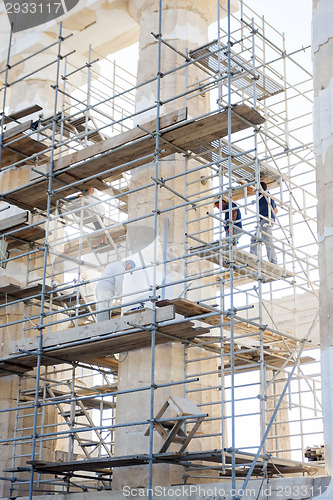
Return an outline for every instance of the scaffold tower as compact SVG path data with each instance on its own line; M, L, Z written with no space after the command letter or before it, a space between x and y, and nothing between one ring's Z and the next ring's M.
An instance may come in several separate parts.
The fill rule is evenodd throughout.
M151 489L157 485L226 483L234 493L237 485L244 491L250 480L289 475L305 477L324 472L319 355L315 166L312 145L312 75L306 64L308 47L288 53L284 36L242 2L218 2L214 10L214 35L203 43L164 36L171 14L163 0L145 19L154 25L143 38L137 78L110 58L102 58L91 44L81 65L66 43L70 35L61 25L54 43L24 58L14 55L11 32L6 63L0 75L3 81L0 147L0 302L2 354L0 359L1 407L1 495L9 497L122 489L126 485ZM11 110L15 90L34 85L35 76L48 83L49 101ZM111 279L123 286L105 302L97 302L95 290L108 263L120 264ZM135 264L129 269L123 264L127 259Z

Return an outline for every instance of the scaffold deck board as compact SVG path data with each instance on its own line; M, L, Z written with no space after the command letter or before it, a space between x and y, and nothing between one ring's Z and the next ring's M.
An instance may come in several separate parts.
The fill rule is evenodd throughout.
M43 109L40 105L36 104L20 110L19 110L4 117L4 124L6 124L14 121L16 122L22 118L42 110Z
M231 75L231 86L251 96L255 95L258 100L265 99L284 91L284 87L279 82L272 78L265 72L255 69L256 79L254 86L254 79L251 73L253 71L252 62L250 62L232 50L230 55ZM219 47L217 39L203 46L190 51L190 57L194 60L199 59L196 64L202 66L212 74L220 73L223 69L226 73L228 70L228 52L223 47Z
M233 259L233 265L237 266L234 272L234 277L245 277L248 281L260 279L263 282L268 282L280 279L285 279L293 277L292 273L277 264L272 263L266 260L260 259L255 255L241 249L234 248L232 253ZM220 244L217 242L211 245L204 245L192 248L192 253L209 261L217 265L220 265L220 256L222 256L222 264L226 269L221 271L221 278L224 280L229 281L229 263L230 256L229 249L224 248L226 245ZM258 265L260 262L260 276L258 273Z
M96 338L102 339L103 335L112 334L116 334L115 338L119 338L119 333L128 330L133 329L133 324L144 327L151 325L153 316L151 309L143 309L142 311L133 313L129 315L116 317L106 321L99 322L93 325L84 325L79 327L69 328L64 330L47 333L43 335L43 348L58 347L64 344L85 340L93 340ZM29 350L34 350L38 348L38 338L34 337L31 337L17 341L14 341L9 344L9 353L12 354L18 353L20 349ZM165 321L173 320L175 316L173 306L157 310L156 321L159 323Z
M45 236L45 229L40 226L29 226L28 224L23 227L11 235L7 236L6 240L8 244L7 250L11 250L14 248L18 248L40 240L44 240Z
M208 314L212 314L213 310L199 304L183 298L176 299L166 299L158 301L157 304L158 307L165 307L172 304L175 308L175 312L184 316L185 317L191 317L203 315ZM221 314L215 314L217 315L202 318L201 320L209 324L214 325L219 325L221 322Z
M259 168L260 174L260 180L265 182L269 186L277 185L281 178L281 173L277 169L273 168L266 162L256 160L254 153L246 152L234 144L231 145L229 151L229 143L225 140L215 140L208 146L204 146L199 143L191 151L196 155L202 158L207 162L218 162L222 173L228 174L230 166L231 168L231 178L240 185L255 182L256 178L256 172ZM254 194L254 190L250 185L249 187L237 190L233 190L232 197L235 200L244 198L244 189L247 189L247 195L250 196ZM229 154L231 157L231 164L229 167Z
M114 175L118 175L151 161L155 150L155 138L140 128L136 128L57 160L54 166L54 189L66 186L75 180L83 182L73 187L64 188L59 193L63 198L76 190L85 188L85 180L87 176L98 175L99 180L107 179L112 180ZM224 137L228 132L228 112L226 110L202 118L181 123L177 123L177 115L175 113L173 123L169 117L165 132L161 131L161 146L160 158L165 157L175 152L176 148L191 150L199 144L208 144L212 141ZM4 199L9 202L20 206L24 205L28 208L46 209L46 200L47 182L46 177L42 177L16 189L4 194ZM239 131L264 122L264 118L255 110L245 105L241 105L233 109L231 125L233 133ZM145 125L144 129L153 130L153 121L150 127ZM169 124L176 123L170 131ZM67 172L68 167L72 167Z
M31 128L32 122L31 120L10 129L3 134L3 142L1 150L1 168L8 166L14 163L29 157L35 154L39 153L39 160L46 159L46 155L40 154L48 147L44 144L37 141L24 133ZM26 163L34 163L36 159L28 159ZM22 162L21 166L24 166Z
M99 366L103 366L103 358L105 358L105 366L109 368L109 361L107 357L114 354L143 348L151 346L151 334L148 327L152 324L153 315L152 310L145 310L123 317L118 317L110 320L56 332L46 333L43 337L43 346L46 352L42 358L42 365L51 365L75 361L94 362L97 358ZM174 306L158 309L156 318L158 323L162 323L156 330L156 345L171 342L180 342L209 332L208 328L196 327L192 321L180 322L173 322L163 326L164 322L174 319ZM32 351L36 352L38 348L38 337L32 337L24 340L10 342L8 349L14 356L0 360L0 371L10 370L15 372L15 362L31 368L35 366L37 359L35 354L28 354ZM25 351L25 356L17 354Z
M276 350L269 350L267 345L262 354L260 348L254 349L252 347L250 351L245 347L234 343L234 366L237 373L243 373L249 371L259 370L261 367L261 356L263 356L266 367L279 368L283 366L293 366L294 362L288 359L290 355L290 351L286 347ZM217 354L221 355L221 343L220 338L216 337L210 339L205 336L199 339L193 339L192 344ZM223 345L223 356L224 360L223 371L225 375L230 374L230 356L231 348L230 343L224 342ZM314 358L307 356L303 356L299 361L300 364L308 364L316 361Z
M64 314L72 315L74 313L79 316L91 312L81 294L77 295L77 291L73 289L73 292L60 291L45 284L45 299L48 304L52 301L52 309L56 311L60 308L64 310ZM41 283L24 287L11 283L0 288L0 305L10 304L15 301L23 301L32 300L36 303L40 303L43 288Z
M66 362L79 361L90 363L110 368L109 356L116 353L126 352L151 346L151 334L146 331L141 331L136 333L126 332L120 336L116 334L104 340L103 337L94 338L86 343L67 347L56 346L48 350L42 358L41 364L45 366L66 363ZM195 328L192 322L186 322L180 327L172 329L164 327L162 332L159 328L156 333L156 345L172 342L181 342L187 339L202 335L209 331L204 328ZM35 367L37 362L37 356L28 354L24 357L18 356L0 360L0 369L4 375L6 371L16 372L16 363L27 368L24 370L20 369L20 373L24 371L28 371ZM64 338L64 345L68 345L65 340Z
M33 465L35 470L39 472L57 474L73 471L80 471L105 472L113 468L128 466L144 465L149 463L149 454L134 455L100 458L63 462L50 462L39 460L30 461L26 462ZM267 465L267 473L270 477L275 475L288 474L297 474L301 472L306 473L313 474L318 471L319 467L305 463L263 455L259 455L253 474L256 475L262 475L263 467ZM166 453L158 453L153 455L153 463L186 463L187 467L196 462L200 462L218 464L222 464L222 450L215 449L211 451L191 452L187 452L180 454L172 452ZM245 475L253 460L255 455L250 453L235 452L236 466L241 468L235 472L240 476ZM231 475L232 454L228 451L223 452L227 466L225 474L227 476Z
M266 349L270 349L270 351L266 350L265 354L267 358L267 362L273 366L281 366L292 350L294 350L297 344L297 340L290 338L290 334L280 334L272 332L245 321L241 321L236 318L233 321L235 336L235 354L237 354L237 350L241 349L244 341L237 340L237 336L247 335L247 342L250 338L255 344L259 344L261 338ZM182 298L176 299L166 299L157 302L157 306L162 308L171 305L175 306L175 312L189 318L197 318L203 322L213 326L223 326L223 334L226 341L225 334L230 332L231 327L230 323L231 321L230 317L222 314L222 312L215 315L211 315L214 309ZM216 346L220 339L215 336L215 342L205 336L200 340L195 341L199 346L201 342L204 346L208 342ZM244 353L239 353L238 358L254 360L258 353L248 355L245 350ZM305 348L313 348L312 344L309 342L305 344ZM228 353L228 343L223 349ZM311 358L302 362L313 362Z
M26 287L22 287L18 285L9 283L11 284L0 287L0 304L9 304L14 301L40 297L42 292L42 285L40 284L30 286ZM49 286L46 291L51 289Z

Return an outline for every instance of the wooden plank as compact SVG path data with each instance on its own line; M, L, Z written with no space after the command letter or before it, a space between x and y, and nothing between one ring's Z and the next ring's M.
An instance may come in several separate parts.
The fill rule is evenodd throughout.
M32 217L30 212L26 211L0 220L0 233L4 233L11 230L12 234L6 236L6 240L8 245L7 249L17 248L21 246L44 238L45 236L45 230L42 226L44 220L41 225L36 225L30 226L35 222L37 222L36 217Z
M19 362L20 361L13 360L13 362L11 362L7 360L1 360L0 363L0 377L15 374L21 375L31 370L33 368L32 367L31 363L24 364Z
M72 347L60 350L58 355L65 359L77 359L89 362L97 354L102 353L108 355L151 347L151 333L147 331L140 331L142 332L130 333L117 338L102 340L104 339L96 339L94 343L79 347ZM156 345L172 342L181 342L197 335L206 333L208 329L196 329L187 325L180 331L179 326L173 330L169 327L163 327L163 335L158 328L155 339ZM50 362L48 364L54 364Z
M19 285L13 284L10 283L10 284L0 287L0 295L12 294L14 292L21 289L21 288Z
M18 111L10 114L10 115L4 117L4 122L5 124L13 121L16 121L24 117L34 113L42 110L44 108L36 104L34 105L33 105Z
M185 149L197 148L199 144L207 144L219 138L225 137L228 133L228 114L227 110L219 113L196 121L192 124L183 126L180 134L178 128L171 132L162 135L162 139L164 138L176 145ZM250 122L252 126L264 123L265 119L256 111L246 105L241 105L234 108L231 119L231 125L232 133L236 133L249 127L250 125L244 122L243 118Z
M82 255L93 252L92 251L91 247L99 246L98 245L99 236L89 236L88 234L84 235L81 234L78 238L74 239L69 242L65 244L64 251L64 257L73 255L77 256L80 242L81 242L81 251ZM102 230L103 234L109 234L114 242L117 243L126 236L127 232L126 226L117 226L106 230ZM101 252L108 251L113 248L112 245L107 244L94 249L94 252Z
M257 263L258 257L250 253L240 249L235 249L233 253L234 262L238 266L244 266L243 268L235 270L235 276L245 276L252 280L258 279L258 267ZM219 242L212 245L203 245L200 247L194 247L192 251L195 251L196 255L202 257L211 262L217 265L220 265L220 255L223 255L223 264L226 268L222 275L224 279L228 279L229 270L228 269L229 251L226 251L221 248ZM281 279L285 279L294 276L291 272L277 265L265 260L261 259L261 276L264 282Z
M68 343L102 336L107 334L119 332L134 328L129 323L146 326L152 323L152 310L144 310L146 311L136 313L129 316L116 318L101 322L49 333L43 335L43 347L60 346ZM30 337L32 338L9 342L8 353L13 354L18 353L20 349L27 350L34 350L38 348L38 337ZM174 319L174 307L170 306L163 311L164 308L157 310L156 321L160 322Z
M32 124L32 120L27 121L12 128L11 128L3 133L2 137L3 145L7 142L9 142L16 137L19 138L23 133L24 132L30 129ZM11 145L11 147L16 147ZM1 139L1 134L0 137Z
M85 149L62 158L55 162L55 181L59 181L59 186L64 186L75 179L83 181L75 189L82 189L86 186L84 179L89 175L98 175L100 180L108 179L147 163L145 156L152 155L155 149L155 139L140 130L134 129L97 144L90 146ZM161 133L161 138L171 142L171 144L164 144L160 157L163 158L175 152L173 145L186 149L223 137L228 131L227 111L221 111L220 113L197 120L178 124L172 131ZM45 178L13 190L4 194L4 199L11 203L21 203L24 198L27 207L45 209L46 205L46 196L47 182ZM232 122L234 131L246 129L249 125L239 118L240 115L249 120L253 126L264 121L258 112L247 106L243 105L236 108ZM83 162L78 165L74 165L68 173L60 170L79 161ZM72 187L62 191L61 195L65 196L75 191ZM110 168L115 169L110 173L105 171ZM108 153L104 156L97 156L104 152ZM133 162L130 166L127 162ZM119 149L120 145L125 147Z
M29 157L35 154L40 153L38 157L39 160L47 158L44 154L40 154L48 147L46 145L31 138L30 136L22 134L17 139L13 144L10 144L6 149L6 143L2 146L1 163L1 167L8 166L18 161L26 158L27 159L26 163L35 163L35 159L29 160ZM21 166L25 163L23 163L18 166Z
M11 302L19 300L29 300L34 297L35 302L39 302L41 298L42 286L41 284L34 285L22 288L17 285L11 284L0 288L0 304L6 304L10 305ZM52 300L53 311L57 311L56 306L64 308L71 308L76 310L78 314L83 314L89 312L89 311L81 295L79 298L80 305L76 308L76 291L71 295L63 295L63 292L57 292L57 291L46 284L45 289L47 295L45 297L46 301ZM72 298L74 302L72 305Z
M6 303L10 304L10 302L21 299L21 300L30 298L37 295L40 295L42 291L42 285L40 284L35 285L27 287L20 287L16 285L11 284L0 288L0 304L4 304ZM46 287L46 291L52 290L50 287Z
M57 474L70 471L94 471L109 470L116 467L126 467L146 464L150 461L148 455L144 454L112 457L91 458L65 462L51 462L36 460L26 462L34 465L34 470ZM153 454L153 461L159 463L163 462L168 463L176 463L186 461L188 464L199 461L199 462L214 463L220 464L222 459L222 450L217 449L213 450L179 453L180 452L157 453ZM320 468L311 462L311 464L274 457L270 457L269 468L269 475L280 475L284 473L296 473L305 472L313 475ZM234 456L237 465L247 464L252 462L255 454L249 453L236 452ZM267 455L259 455L254 473L261 476L263 467L267 465ZM226 462L231 464L233 459L230 452L224 450ZM237 471L237 476L242 471ZM225 474L228 475L228 469Z
M275 366L280 366L285 361L284 357L281 362L278 358L282 356L288 357L290 353L288 349L294 350L297 342L283 335L283 333L278 334L267 331L263 331L261 335L262 336L264 345L272 347L271 351L265 351L265 356L266 362ZM186 317L193 317L212 312L211 309L182 298L180 299L167 299L157 302L157 306L162 308L169 305L174 305L176 314L180 314ZM253 340L259 343L260 339L259 327L236 319L234 322L234 329L236 336L244 334L250 335ZM218 314L205 318L201 318L200 321L215 326L221 325L221 316ZM230 317L222 316L223 327L225 332L230 332ZM213 338L205 336L202 340L204 343L211 341L209 349L219 342L219 338ZM249 356L245 353L237 353L239 358L247 358L252 360L258 355L254 353ZM243 344L239 341L236 341L236 350L241 348L238 346ZM304 363L311 362L311 358L304 358ZM310 342L306 344L306 348L313 348ZM228 345L225 343L224 348L225 352L228 352ZM193 341L199 345L201 341Z
M175 312L186 317L200 316L198 315L208 314L213 312L212 310L204 306L197 304L186 299L180 298L182 299L167 299L157 302L157 307L164 307L170 304L175 305ZM206 318L202 318L199 320L212 325L219 325L221 321L221 317L220 314L217 314Z
M83 395L99 395L112 392L118 390L118 382L115 382L108 384L89 387L84 387L75 391L78 396Z
M151 346L151 333L145 330L133 333L131 331L120 336L115 335L104 340L103 335L86 339L88 342L84 344L66 347L59 345L54 346L51 353L42 358L41 362L43 366L61 364L65 362L82 361L92 363L99 358L99 362L103 367L103 362L100 357L101 353L105 356L112 354L149 347ZM180 324L172 324L162 327L163 333L158 329L156 335L156 345L177 341L181 342L189 338L208 333L208 329L202 328L193 328L193 322L186 322ZM4 359L0 361L0 370L3 370L2 376L6 373L6 368L10 365L11 371L15 371L15 366L24 366L24 371L28 371L36 366L37 358L34 354L9 358ZM34 343L28 344L20 343L15 341L10 343L9 349L17 353L19 348L24 349L27 347L31 349L35 348L37 344L37 338L33 337ZM61 339L64 345L68 340L66 337ZM102 323L109 324L112 320ZM77 328L66 331L77 330ZM169 335L173 335L171 339Z
M156 132L156 120L152 120L143 124L142 123L142 128L137 127L118 135L105 140L103 143L90 146L79 151L63 157L60 159L55 161L54 172L58 171L75 163L86 160L95 156L116 148L138 139L147 135L147 133L143 129L148 130L152 132ZM160 119L160 129L166 128L173 124L186 120L187 114L187 108L182 108L166 115L162 115Z
M170 396L169 401L168 399L169 404L173 407L179 416L188 415L197 415L202 413L197 406L192 400L187 398L183 398L179 396Z
M26 225L26 226L16 231L11 235L6 237L6 242L7 240L8 245L7 249L10 250L14 248L18 248L22 246L27 245L32 242L35 242L39 240L44 240L46 232L45 229L39 226L30 226Z

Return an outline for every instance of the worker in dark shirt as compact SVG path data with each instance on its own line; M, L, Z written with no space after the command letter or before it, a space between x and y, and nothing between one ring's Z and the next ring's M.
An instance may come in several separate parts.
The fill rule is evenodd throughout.
M233 244L237 244L238 241L242 234L242 228L241 213L236 203L232 202L232 207L230 211L229 206L229 202L222 198L222 210L225 215L225 220L226 222L225 226L226 236L229 237L229 228L232 228L232 240ZM214 205L218 210L220 206L219 201L215 201ZM232 224L227 222L231 220Z
M267 257L271 263L277 264L277 259L275 249L273 245L272 231L272 227L275 220L275 215L277 212L276 202L271 198L265 182L260 182L261 190L259 200L259 223L256 230L256 235L251 237L251 247L250 252L253 254L258 255L258 238L261 238L266 247Z

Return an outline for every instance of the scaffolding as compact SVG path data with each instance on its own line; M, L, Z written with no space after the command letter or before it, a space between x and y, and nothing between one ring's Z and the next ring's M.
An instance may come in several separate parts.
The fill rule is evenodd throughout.
M1 192L1 269L0 306L3 352L0 362L0 375L16 380L0 412L12 432L0 440L2 448L12 450L1 479L8 484L9 496L112 489L115 470L125 467L148 466L148 489L154 484L155 464L180 464L184 485L230 480L234 492L238 480L244 490L250 478L289 474L315 474L323 462L305 462L306 447L322 445L321 397L318 355L318 277L316 227L315 169L311 137L312 77L302 63L304 49L287 54L284 37L241 2L241 11L222 17L218 4L216 35L211 43L182 51L162 38L163 15L155 38L157 55L156 78L141 83L110 60L103 60L101 77L99 57L90 46L86 63L78 67L60 26L58 41L33 55L37 59L42 52L54 69L52 114L45 116L39 103L19 112L8 110L8 89L31 77L29 72L14 80L10 73L26 60L11 60L11 39L3 75L0 156L3 185L12 187ZM136 264L132 277L125 270L123 290L110 307L110 320L98 321L94 290L107 263L132 258ZM145 348L150 362L150 381L123 388L117 375L129 355ZM176 345L183 360L183 375L164 382L156 378L159 346ZM116 444L133 428L146 437L146 449L134 454L119 454ZM148 407L133 420L119 421L117 410L136 394L145 395ZM279 207L275 223L270 222L259 232L259 206L263 195ZM157 102L139 112L135 107L136 93L153 86ZM242 213L242 227L235 242L236 222L228 208L223 208L222 200L236 204ZM185 86L171 97L166 94L167 81L180 73ZM178 61L173 69L164 69L162 53L175 52ZM13 188L12 176L21 171L30 173L28 180ZM181 243L174 236L176 223L184 235ZM167 394L165 405L158 408L159 394ZM148 170L143 183L138 173L142 166ZM210 102L210 111L197 105L203 100ZM269 194L262 191L261 181L268 185ZM139 199L146 207L135 210ZM16 274L24 269L25 282Z

